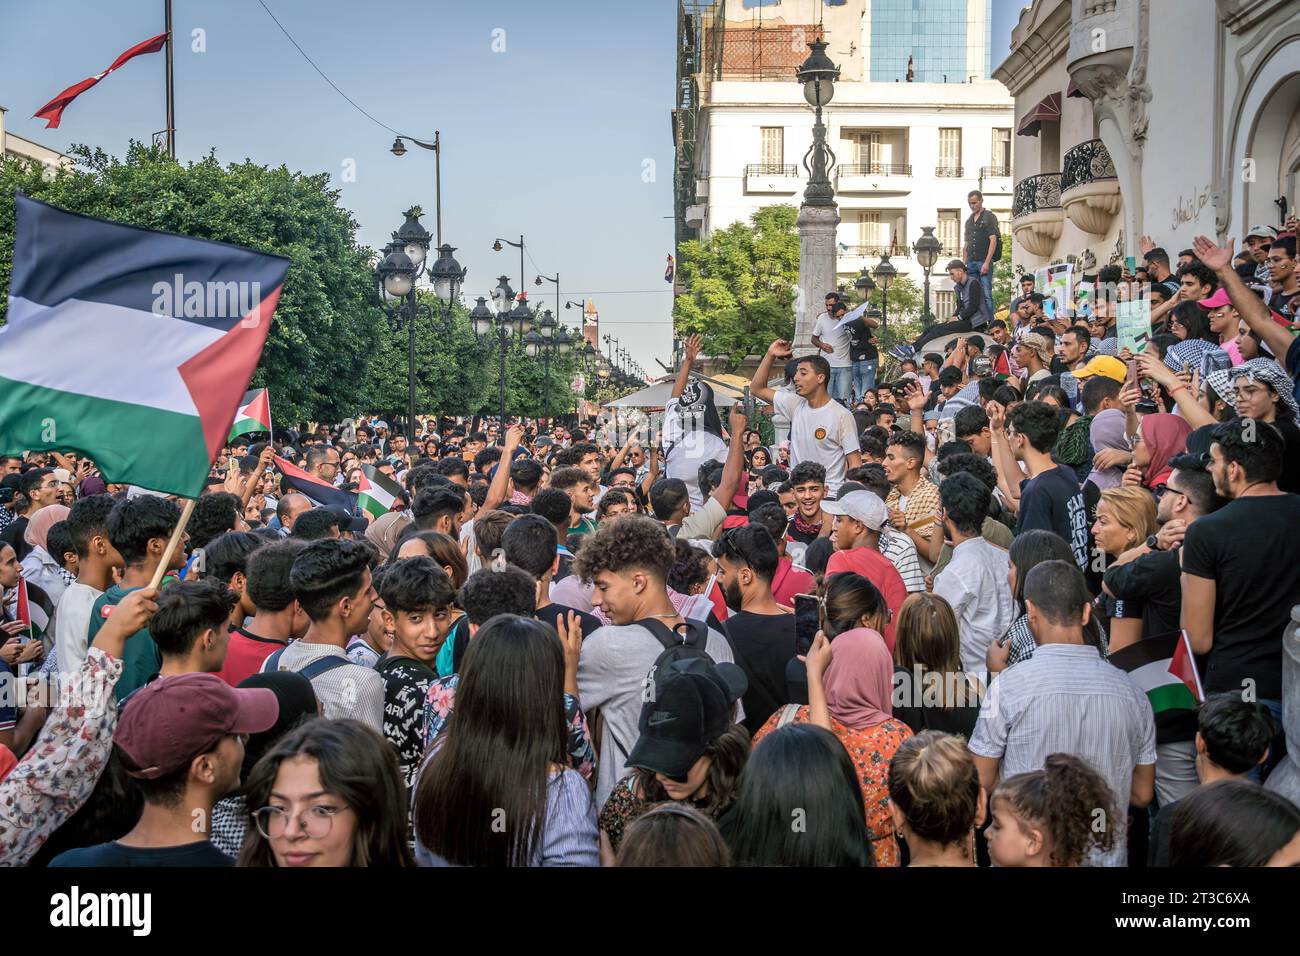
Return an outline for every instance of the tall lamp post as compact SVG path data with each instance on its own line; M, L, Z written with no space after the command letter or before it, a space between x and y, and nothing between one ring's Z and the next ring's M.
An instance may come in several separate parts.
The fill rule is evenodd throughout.
M532 326L533 314L522 299L512 308L516 296L506 276L501 276L491 294L495 311L487 307L485 298L480 297L477 304L470 314L476 335L481 343L492 340L488 337L495 331L499 362L499 405L501 426L504 431L506 419L506 356L513 342L522 341Z
M429 319L436 332L448 333L451 329L453 308L466 272L453 257L454 249L447 244L438 248L439 258L426 272L424 268L431 237L412 210L405 212L406 221L393 235L393 240L385 249L385 257L376 265L376 281L383 310L399 331L405 326L408 336L408 397L407 420L408 440L415 441L415 328L417 319L422 316ZM441 306L440 314L436 320L433 310L426 304L417 301L416 282L423 274L433 282L435 294Z
M519 249L520 253L520 291L523 292L526 285L524 264L525 250L524 236L521 233L519 243L499 238L495 239L492 247L493 251L502 251L502 243Z
M889 262L889 257L886 252L881 258L874 271L874 278L882 293L882 328L887 326L887 296L889 287L897 276L897 269Z
M441 161L440 132L436 130L434 140L431 144L411 137L397 136L390 150L395 156L402 157L407 151L404 141L408 141L417 146L435 152L435 224L436 242L438 246L442 246L440 169Z
M825 293L835 287L835 234L840 220L829 175L836 158L827 143L827 131L823 119L823 109L831 102L840 72L838 67L826 54L827 43L820 37L808 44L811 52L796 73L807 102L815 111L812 143L802 161L809 177L797 221L800 240L799 288L805 308L796 318L795 347L797 351L809 346L814 315L810 304L821 302Z
M569 335L568 330L559 325L549 309L543 312L537 323L537 328L527 334L524 339L526 353L531 358L541 357L543 361L544 375L544 419L549 426L550 420L550 364L552 354L566 355L572 347L572 340Z
M922 318L923 328L927 328L933 324L934 316L930 307L930 286L931 270L940 253L942 245L933 234L935 227L921 227L922 234L913 247L918 263L924 270L923 286L924 290L924 305Z

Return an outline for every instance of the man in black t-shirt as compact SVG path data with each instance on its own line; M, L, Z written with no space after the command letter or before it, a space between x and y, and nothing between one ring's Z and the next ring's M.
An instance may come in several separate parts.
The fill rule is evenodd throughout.
M517 516L507 526L501 537L501 551L507 564L522 569L537 580L537 607L535 613L537 619L554 627L558 616L566 621L569 613L578 613L581 631L584 638L603 625L594 615L549 600L552 577L559 563L559 556L555 553L553 528L549 521L535 514Z
M1016 536L1033 529L1046 530L1057 534L1070 545L1081 570L1087 571L1090 563L1091 537L1085 500L1073 470L1057 464L1051 457L1051 451L1061 430L1061 421L1058 409L1043 402L1030 401L1021 403L1005 413L1006 429L1003 435L1002 413L994 402L989 405L990 429L995 463L1007 484L1020 487L1018 522L1014 530ZM1024 461L1030 477L1025 479L1015 461Z
M724 532L713 550L718 562L718 582L731 613L724 625L726 635L732 646L736 662L746 673L749 685L743 697L745 725L751 734L756 733L774 712L791 701L786 684L786 668L795 655L795 616L777 604L772 593L771 583L778 566L778 549L767 530L760 525L747 525Z
M1282 493L1278 486L1284 451L1283 439L1276 429L1261 420L1240 418L1218 425L1213 436L1209 469L1218 492L1231 501L1224 507L1190 526L1182 544L1182 622L1196 654L1208 654L1204 683L1207 694L1218 691L1247 692L1270 709L1280 725L1282 680L1282 636L1300 591L1300 539L1292 531L1300 526L1300 496Z
M994 264L997 260L1001 236L997 217L983 206L983 194L978 190L972 190L968 195L968 203L972 214L966 221L964 229L965 249L965 261L972 276L978 279L982 287L985 301L991 304L993 298L992 285ZM992 309L990 304L989 312L991 316Z

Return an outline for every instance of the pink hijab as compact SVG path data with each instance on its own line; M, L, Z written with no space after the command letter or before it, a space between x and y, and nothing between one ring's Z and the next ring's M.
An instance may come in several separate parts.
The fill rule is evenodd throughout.
M51 504L37 511L30 519L24 535L27 544L40 547L48 552L47 542L49 529L55 524L66 519L71 510L67 506L60 504Z
M864 730L881 724L892 717L891 701L893 662L883 637L876 631L868 628L855 628L838 634L832 641L833 658L824 675L823 683L830 714L852 730Z
M1142 439L1150 455L1150 462L1147 468L1145 486L1152 491L1157 485L1167 480L1172 471L1168 464L1170 459L1185 452L1188 437L1192 430L1187 421L1179 416L1171 414L1152 414L1143 416L1139 428Z

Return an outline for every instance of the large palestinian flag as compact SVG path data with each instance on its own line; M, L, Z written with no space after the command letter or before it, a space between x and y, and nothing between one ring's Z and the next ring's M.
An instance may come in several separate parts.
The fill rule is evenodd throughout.
M106 482L137 485L165 493L197 498L222 447L261 354L289 260L226 244L163 233L62 211L18 193L16 197L16 230L7 324L0 329L0 451L72 449L94 458Z
M282 488L298 492L304 495L318 506L344 507L351 514L357 506L357 495L340 489L318 477L307 472L281 456L275 455L274 461L282 476Z
M399 497L404 497L403 489L396 483L380 472L373 465L362 465L363 478L358 489L358 503L363 510L376 518L388 512Z
M268 389L263 388L249 391L245 396L235 415L235 419L228 437L230 441L241 435L257 432L271 432Z
M1197 670L1189 639L1184 630L1170 635L1145 638L1109 656L1109 662L1127 672L1147 696L1156 715L1170 711L1195 709L1205 696Z

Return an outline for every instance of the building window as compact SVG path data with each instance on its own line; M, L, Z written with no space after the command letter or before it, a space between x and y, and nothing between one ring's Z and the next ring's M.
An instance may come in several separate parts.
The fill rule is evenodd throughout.
M994 128L992 134L991 166L994 168L990 175L1003 176L1009 176L1011 168L1011 145L1012 141L1010 128Z
M888 244L888 238L879 211L860 211L858 215L858 244L863 247L877 248ZM869 255L872 253L863 253Z
M961 256L960 243L960 232L961 212L956 209L939 209L938 213L936 235L943 247L940 257L949 259Z
M862 166L873 166L881 163L881 136L880 131L859 131L856 140L856 162Z
M780 167L784 162L784 127L761 127L761 157L760 162L766 167Z
M979 8L967 0L873 0L869 6L870 80L877 82L905 82L911 58L915 82L967 82L969 75L982 73L987 79L991 65L991 3L986 3L983 17L977 16ZM982 52L970 70L972 49Z
M947 321L956 311L955 291L934 290L934 313L938 321Z
M940 128L939 133L939 159L936 171L936 176L962 176L961 155L961 128Z

